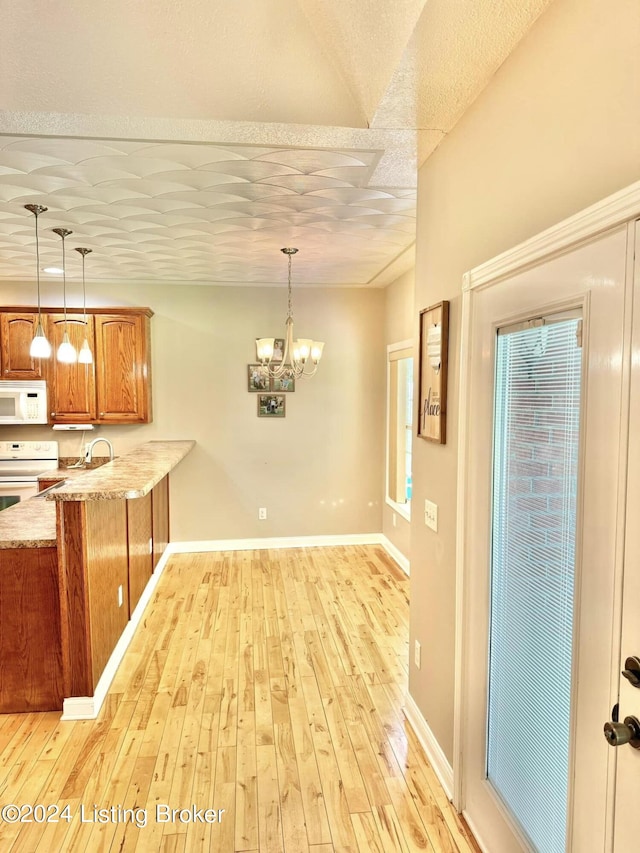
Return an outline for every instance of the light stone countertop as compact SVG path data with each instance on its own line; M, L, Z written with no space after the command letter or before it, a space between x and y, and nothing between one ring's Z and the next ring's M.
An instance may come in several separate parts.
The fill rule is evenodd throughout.
M16 504L0 512L0 549L25 548L47 548L56 547L56 513L55 506L44 499L36 499L32 498Z
M187 455L196 444L192 439L181 441L150 441L120 457L95 469L85 471L85 476L73 476L70 481L46 496L46 501L76 501L130 499L142 497L149 493L153 487Z
M56 519L55 500L78 501L121 499L130 499L144 496L195 447L195 440L182 441L150 441L111 462L94 469L61 469L43 474L42 479L69 478L69 482L43 497L33 497L0 512L0 549L56 547Z

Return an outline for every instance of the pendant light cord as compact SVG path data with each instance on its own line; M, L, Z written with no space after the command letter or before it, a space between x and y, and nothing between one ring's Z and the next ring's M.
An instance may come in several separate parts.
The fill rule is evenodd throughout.
M86 296L85 273L85 253L82 253L82 267L83 289L83 310L85 330L86 331L87 322L86 305Z
M67 317L66 294L66 273L65 250L65 237L66 236L62 235L62 249L63 271L63 298L64 320L64 329L65 335L67 332Z
M288 254L288 317L292 317L292 299L291 278L292 256L291 254Z
M37 271L37 283L38 305L38 328L41 328L41 305L40 282L40 277L39 273L40 271L39 248L38 225L38 212L35 212L35 225L36 247Z

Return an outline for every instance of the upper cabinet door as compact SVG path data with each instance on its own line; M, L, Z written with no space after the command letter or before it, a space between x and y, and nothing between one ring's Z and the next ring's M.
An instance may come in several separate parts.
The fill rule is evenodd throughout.
M95 351L93 364L65 364L57 361L56 353L65 332L65 323L63 314L49 314L47 318L48 322L48 335L53 349L50 368L51 379L49 392L50 416L51 423L87 423L96 421ZM91 349L95 350L94 337L94 318L88 314L86 327L82 315L68 314L66 326L71 344L79 351L86 335Z
M146 423L151 421L151 409L148 342L149 338L149 317L142 315L95 314L96 361L97 367L97 401L98 423Z
M31 343L35 333L38 315L34 313L17 313L1 312L0 317L0 332L2 356L2 379L25 380L44 379L44 366L41 359L33 359L29 354ZM43 323L47 319L43 315Z

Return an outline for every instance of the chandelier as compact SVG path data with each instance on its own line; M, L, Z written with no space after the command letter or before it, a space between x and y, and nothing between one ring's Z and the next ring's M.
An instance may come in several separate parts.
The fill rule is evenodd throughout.
M313 376L316 372L318 364L322 356L324 343L303 338L293 341L293 318L291 276L292 256L298 252L298 248L282 248L281 250L288 258L288 305L283 353L280 361L274 361L275 338L262 338L256 340L257 357L261 364L265 373L274 378L301 378Z

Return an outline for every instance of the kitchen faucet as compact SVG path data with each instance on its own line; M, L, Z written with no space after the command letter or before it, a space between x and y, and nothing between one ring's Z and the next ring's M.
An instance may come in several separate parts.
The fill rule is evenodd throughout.
M88 464L92 462L92 457L93 449L98 442L103 441L107 444L109 449L110 461L113 461L114 457L114 452L113 447L111 443L107 438L103 437L98 437L90 442L87 446L86 450L85 459L85 463Z

